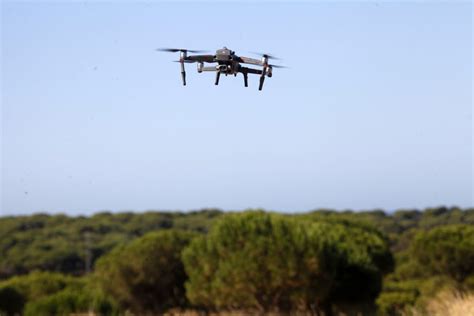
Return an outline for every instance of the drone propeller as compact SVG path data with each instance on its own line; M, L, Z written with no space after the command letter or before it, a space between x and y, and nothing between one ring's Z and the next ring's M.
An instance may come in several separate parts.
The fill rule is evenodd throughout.
M201 50L193 50L178 48L159 48L155 50L157 51L168 52L181 52L198 53L202 53L206 51Z
M193 63L197 61L192 60L186 60L186 59L182 61L184 63ZM174 61L172 62L181 63L181 61L177 60L179 61Z
M270 64L269 66L273 68L289 68L286 66L276 65Z
M259 55L266 58L276 60L281 60L280 58L276 57L273 55L265 53L257 52L251 52L252 54Z

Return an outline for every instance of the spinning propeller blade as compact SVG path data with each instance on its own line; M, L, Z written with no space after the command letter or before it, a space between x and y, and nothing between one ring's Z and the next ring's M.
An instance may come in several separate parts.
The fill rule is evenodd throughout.
M250 53L261 56L261 57L265 57L269 59L278 60L280 60L280 58L276 57L273 55L265 53L257 52L250 52Z
M201 50L192 50L180 48L159 48L155 50L157 51L168 52L181 52L198 53L202 53L206 51Z

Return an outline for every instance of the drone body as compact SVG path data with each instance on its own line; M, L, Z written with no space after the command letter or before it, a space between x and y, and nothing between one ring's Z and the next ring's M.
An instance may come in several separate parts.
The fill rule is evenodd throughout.
M272 77L273 68L282 68L282 66L272 65L268 63L268 59L275 58L267 54L262 54L261 60L257 59L237 56L234 51L231 50L224 46L222 49L218 49L214 55L194 55L188 56L188 53L197 53L201 51L196 51L184 49L174 49L172 48L158 49L159 51L174 52L180 52L180 58L178 62L181 64L181 72L183 85L186 85L186 80L185 63L197 63L197 70L199 74L206 71L216 72L215 86L219 84L220 74L237 76L238 72L243 74L245 88L248 86L248 74L255 74L260 76L259 86L259 90L262 90L265 77ZM263 67L261 69L257 69L245 67L241 64L249 64ZM216 63L216 66L204 66L204 63Z

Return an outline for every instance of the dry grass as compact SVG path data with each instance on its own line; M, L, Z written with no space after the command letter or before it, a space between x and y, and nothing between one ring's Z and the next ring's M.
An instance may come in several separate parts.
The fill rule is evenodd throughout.
M451 291L442 291L432 299L428 301L423 309L417 309L410 311L407 315L419 316L423 316L427 315L432 316L474 316L474 294L463 294L459 292Z

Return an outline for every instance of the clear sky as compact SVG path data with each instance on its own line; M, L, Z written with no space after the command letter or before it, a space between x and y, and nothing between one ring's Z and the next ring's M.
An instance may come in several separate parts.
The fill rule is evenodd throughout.
M40 211L86 214L102 210L185 210L213 207L234 210L256 207L282 211L304 211L322 207L354 210L382 208L387 210L444 205L473 206L472 121L472 4L468 2L321 2L317 3L267 2L256 4L249 2L220 3L214 2L52 2L48 3L3 1L1 9L2 143L1 214L31 213ZM277 69L259 93L257 76L249 77L249 88L243 88L243 77L222 77L219 87L214 86L214 73L197 74L195 65L188 65L188 87L181 86L177 55L155 52L157 47L180 47L214 50L225 45L246 57L249 51L269 52L282 58L288 69Z

